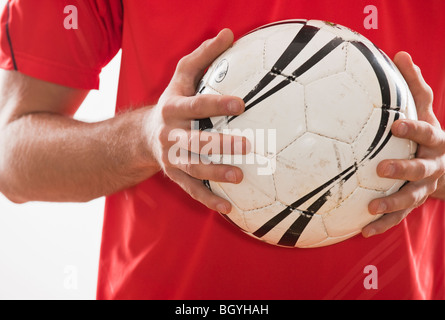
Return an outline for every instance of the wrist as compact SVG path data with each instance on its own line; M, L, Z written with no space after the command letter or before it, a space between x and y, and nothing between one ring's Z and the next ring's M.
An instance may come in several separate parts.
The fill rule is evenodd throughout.
M152 145L153 145L151 136L149 133L152 126L151 122L153 111L153 106L148 106L134 111L135 121L135 127L138 133L137 142L135 145L135 158L140 167L149 169L155 172L160 170L160 167L154 156Z

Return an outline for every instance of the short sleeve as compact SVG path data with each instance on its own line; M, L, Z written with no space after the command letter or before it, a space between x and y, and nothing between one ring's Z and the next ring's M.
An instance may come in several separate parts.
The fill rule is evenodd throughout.
M16 70L32 77L70 87L85 89L99 89L99 75L102 69L115 55L121 47L122 33L122 0L8 0L1 17L0 44L0 68L8 70Z

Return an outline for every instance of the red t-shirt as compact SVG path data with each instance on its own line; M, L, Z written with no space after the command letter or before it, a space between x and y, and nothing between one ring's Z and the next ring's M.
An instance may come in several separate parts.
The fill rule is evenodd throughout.
M430 199L422 207L415 210L400 224L384 234L368 239L359 236L332 246L313 249L287 249L266 244L245 235L218 215L192 199L175 184L159 173L141 184L107 198L105 211L97 293L97 299L356 299L445 299L445 207L443 201ZM390 56L401 50L409 51L435 93L435 113L445 125L445 28L445 2L441 0L386 1L372 0L332 1L328 0L296 1L245 0L241 1L213 0L186 1L76 0L58 1L11 0L2 16L0 67L10 70L14 69L34 77L72 87L94 89L98 87L98 76L102 67L122 48L122 60L117 102L118 111L155 103L171 78L178 60L223 28L230 27L238 38L253 28L273 21L297 18L328 20L347 26L365 35ZM378 8L378 29L365 30L364 21L368 14L363 11L368 4ZM64 19L69 15L63 11L67 5L74 5L78 11L78 29L64 29ZM367 289L364 284L368 264L375 266L378 272L378 289Z

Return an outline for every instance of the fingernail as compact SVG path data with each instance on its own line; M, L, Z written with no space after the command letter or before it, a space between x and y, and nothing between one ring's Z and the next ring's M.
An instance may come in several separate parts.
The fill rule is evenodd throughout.
M385 202L380 202L377 209L377 214L379 214L383 213L387 210L387 206Z
M234 171L232 170L230 170L226 172L225 177L228 182L232 182L232 183L236 182L236 175Z
M231 100L228 104L227 106L230 113L236 114L241 112L242 108L242 107L241 103L237 100Z
M247 139L246 139L243 137L236 137L234 140L233 145L234 143L233 150L234 154L237 155L241 155L244 153L245 153L247 147L246 144Z
M223 213L221 214L226 214L228 213L228 209L226 205L221 203L219 204L218 204L216 208L218 212Z
M374 236L376 234L376 230L374 229L369 229L367 233L365 235L366 239L367 238Z
M408 127L406 123L402 122L403 123L400 123L397 129L397 132L399 136L405 136L408 132Z
M387 168L385 168L383 173L385 177L389 177L393 176L395 172L395 168L393 164L390 164L385 167Z

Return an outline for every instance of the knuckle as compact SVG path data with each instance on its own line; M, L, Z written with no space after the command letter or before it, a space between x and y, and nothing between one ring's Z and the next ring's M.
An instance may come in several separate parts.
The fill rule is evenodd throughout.
M172 113L172 105L168 104L164 104L160 111L160 116L161 114L162 119L168 119Z
M432 89L428 84L424 83L421 86L421 88L417 94L418 97L421 104L427 109L432 107L432 104L434 99L434 95Z
M184 71L189 63L190 63L191 55L192 54L190 54L183 57L178 61L176 70L178 74L179 73L184 72Z
M161 116L163 119L167 119L171 117L174 113L176 102L177 101L173 98L171 97L167 97L163 100L161 108Z
M405 197L404 201L399 201L399 208L405 208L414 206L414 205L420 201L420 200L419 196L415 193L413 192L409 192Z
M209 47L212 41L211 39L206 39L208 40L203 41L201 45L200 45L198 50L207 50Z
M432 88L426 82L424 85L424 93L423 97L425 101L425 103L430 104L432 104L434 99L434 94Z
M403 220L404 216L402 212L393 212L395 213L391 213L392 217L390 225L390 227L393 227L399 225Z
M392 165L394 171L393 171L395 176L401 176L405 174L407 172L409 164L404 161L393 161L395 162L390 162L390 165Z
M202 100L200 96L198 96L190 99L189 105L189 109L192 114L198 117L202 115L203 111L201 105L201 100Z
M189 188L185 190L192 198L199 201L200 197L200 192L195 188Z
M437 165L437 169L435 170L434 174L430 175L436 180L443 176L445 173L445 169L444 165L441 160Z
M414 176L415 176L417 180L419 180L427 176L428 172L428 170L427 166L424 162L418 161L414 171L415 172Z
M425 125L423 126L423 134L428 137L429 137L429 141L433 141L435 133L434 128L430 125L426 123L424 123ZM419 129L421 129L422 127L421 125Z
M224 113L226 112L227 105L227 101L225 96L221 95L215 95L214 97L215 101L215 105L222 111L219 112Z
M437 179L427 187L427 193L430 194L434 193L437 189L438 185L438 183ZM422 204L426 201L427 197L426 197L422 200L424 201L420 204Z
M440 136L437 134L436 127L435 129L432 125L426 124L428 125L425 125L422 131L419 132L425 137L425 141L428 146L436 146L440 144L441 142Z
M194 52L196 55L203 54L203 53L208 51L211 46L211 45L213 42L213 40L212 39L208 39L204 41L201 44Z
M411 198L415 207L418 206L419 203L423 203L421 202L425 200L423 200L425 196L423 193L419 192L418 192L414 194L413 194L412 198Z
M394 226L396 226L400 224L402 222L409 212L410 211L404 212L406 211L399 213L396 218L394 222Z
M421 76L421 70L419 66L415 64L413 66L418 76Z
M430 135L430 140L431 138L432 142L438 142L440 136L438 134L437 130L434 126L429 124L428 126L427 124L427 134Z
M175 181L175 174L174 170L170 167L163 167L163 171L165 175L169 178L171 179L169 180Z
M161 154L160 156L163 167L166 168L171 167L172 164L171 163L170 158L168 152L161 152Z
M421 198L420 199L416 204L415 207L418 207L424 204L428 198L428 196L425 196ZM433 193L434 192L436 188L432 188L434 189L430 190L429 194Z
M163 147L167 146L169 143L169 137L170 131L167 126L163 125L159 128L158 133L158 140Z
M184 164L184 168L183 171L187 173L189 175L195 177L196 173L196 169L194 165L193 166L190 162L186 162L188 163Z

